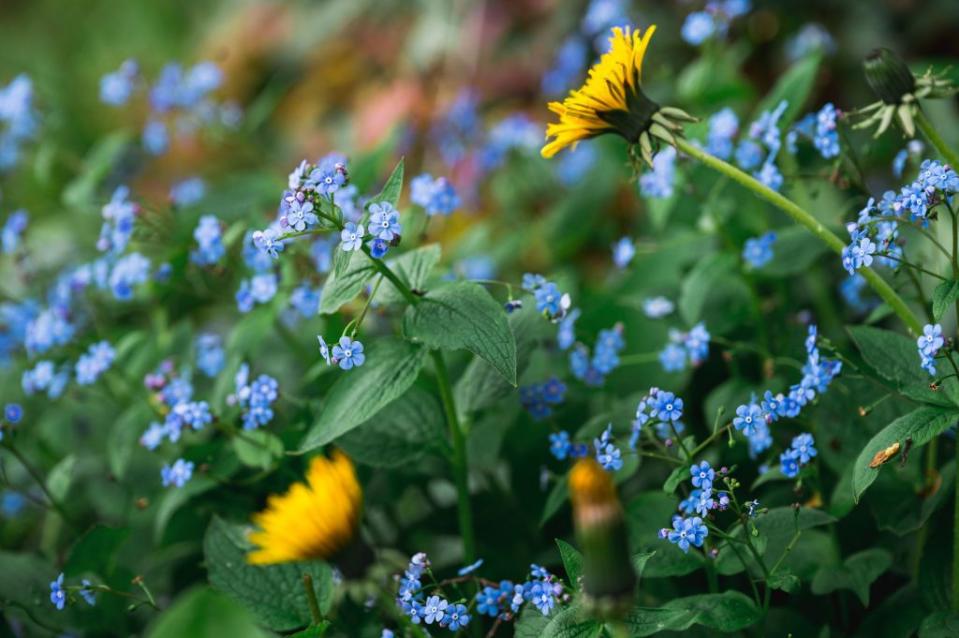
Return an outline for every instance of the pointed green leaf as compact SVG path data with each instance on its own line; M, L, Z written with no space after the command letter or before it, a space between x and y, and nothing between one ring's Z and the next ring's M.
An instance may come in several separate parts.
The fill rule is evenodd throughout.
M370 259L365 253L358 251L345 252L338 248L336 253L347 255L346 259L355 252L357 253L348 263L341 272L336 269L330 274L322 290L319 312L323 314L330 314L337 311L340 307L354 299L377 271Z
M219 638L226 636L233 638L266 638L269 634L258 627L252 614L226 597L206 587L196 587L178 597L171 607L158 616L146 631L147 638Z
M301 451L305 452L330 442L367 421L409 388L417 378L426 356L426 349L394 338L385 338L376 342L368 349L365 364L343 372L328 393L323 410L315 424L310 429L300 447Z
M845 589L852 590L857 596L865 607L869 607L870 593L870 585L881 575L887 571L893 562L892 554L887 550L879 548L871 548L850 556L839 566L827 566L821 567L814 577L811 586L812 593L819 595L827 594L839 589Z
M948 308L954 304L959 297L959 281L944 281L937 286L934 290L932 298L932 307L934 319L939 321Z
M664 631L683 631L696 624L722 632L738 631L755 623L762 617L763 613L750 598L737 591L727 591L721 594L706 594L673 599L658 608L638 607L633 609L625 619L632 637L648 636Z
M408 308L404 320L404 330L408 337L421 341L431 348L467 349L485 360L510 384L516 386L516 346L514 336L510 329L505 311L482 286L469 282L454 282L433 291L421 300L419 304Z
M380 202L388 202L395 208L397 207L402 190L404 175L404 159L401 159L396 165L380 193L370 199L367 205Z

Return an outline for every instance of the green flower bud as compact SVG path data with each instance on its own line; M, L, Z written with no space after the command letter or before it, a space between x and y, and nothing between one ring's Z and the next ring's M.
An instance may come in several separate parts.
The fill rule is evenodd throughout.
M864 66L867 83L885 104L902 104L906 95L914 94L916 87L916 79L903 60L894 52L886 48L881 48L873 51L864 59Z
M585 607L595 616L610 619L624 615L632 603L637 581L628 546L628 536L622 508L609 474L592 458L584 458L577 462L570 474L569 482L577 539L583 554L582 583Z

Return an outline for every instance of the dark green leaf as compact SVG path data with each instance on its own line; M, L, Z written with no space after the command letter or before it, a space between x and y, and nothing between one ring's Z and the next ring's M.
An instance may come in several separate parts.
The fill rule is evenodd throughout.
M932 299L932 307L934 319L939 321L948 308L959 298L959 281L944 281L934 289Z
M856 460L853 478L853 496L857 503L865 491L876 478L882 466L873 469L869 466L876 453L887 448L897 442L903 447L910 438L913 450L923 445L949 428L959 419L959 411L928 406L923 406L895 420L874 436L863 449Z
M555 614L542 631L541 638L594 638L599 636L603 628L599 622L591 618L577 607L572 606Z
M941 611L932 614L924 619L919 629L919 638L954 638L959 635L959 612L951 611Z
M365 423L339 438L338 444L357 462L378 467L393 468L416 463L426 455L442 449L445 418L439 403L433 394L414 386Z
M467 414L493 405L514 393L514 387L503 378L494 367L483 359L477 358L471 361L455 386L455 396L458 409ZM527 299L522 308L510 314L508 318L509 327L513 334L516 345L517 374L521 375L525 370L536 347L548 339L552 339L550 324L537 312L531 299Z
M106 578L113 572L118 551L129 535L129 528L114 528L101 525L96 525L85 533L74 545L63 568L63 573L68 577L75 577L88 573L94 573Z
M322 638L326 633L330 626L330 621L322 621L318 624L313 624L303 630L291 635L290 638Z
M829 249L825 244L806 229L799 226L791 226L784 229L776 231L777 235L774 246L774 258L767 264L758 271L763 275L781 277L804 272Z
M431 292L416 305L408 308L404 318L404 330L409 337L421 341L431 348L467 349L485 360L512 385L516 386L516 344L508 323L505 311L482 286L471 282L454 282Z
M269 635L259 628L252 614L226 597L206 587L197 587L181 595L170 608L156 618L146 632L147 638L221 638L225 636L232 638L265 638Z
M577 583L582 571L582 554L570 544L560 539L556 539L556 543L559 549L562 561L567 574L570 585L576 589Z
M177 510L192 498L212 489L216 486L215 482L207 476L195 476L181 488L173 488L165 490L159 500L154 521L154 536L157 541L161 539L170 519Z
M845 560L841 566L823 566L816 574L811 585L811 591L818 595L827 594L839 589L853 590L864 606L868 607L870 595L869 589L871 584L892 565L893 559L891 554L886 550L879 548L873 548L852 555Z
M376 342L368 349L365 364L343 373L327 394L325 405L317 421L310 429L300 447L301 451L305 452L330 442L372 418L383 408L406 391L417 378L426 356L426 349L406 342L391 338L385 338Z
M781 567L776 573L772 574L768 582L770 587L784 591L788 593L795 593L801 585L800 579L793 573L789 570Z
M753 624L762 617L762 612L750 598L737 591L727 591L721 594L706 594L674 599L658 608L637 607L630 612L626 619L632 637L649 636L666 630L683 631L696 624L700 624L711 629L723 632L737 631Z
M213 518L204 539L204 555L210 582L214 587L240 603L255 616L260 623L276 631L287 631L306 625L311 618L303 583L303 574L310 574L321 610L328 610L332 595L332 571L329 565L320 561L263 565L251 565L246 560L246 554L251 548L244 527L229 524L218 518Z

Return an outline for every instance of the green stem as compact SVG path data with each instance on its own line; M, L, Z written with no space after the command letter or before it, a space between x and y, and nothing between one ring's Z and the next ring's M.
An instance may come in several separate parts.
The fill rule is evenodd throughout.
M66 521L72 520L63 506L51 493L47 485L46 480L40 471L10 442L4 445L28 472L43 492L49 502L50 506Z
M441 399L448 424L453 445L453 454L452 461L454 477L458 500L458 520L463 543L464 562L470 564L475 561L475 542L473 530L473 521L468 482L468 463L465 434L458 418L448 372L441 351L433 350L431 354L433 360Z
M845 244L839 237L825 227L819 220L790 200L762 184L747 173L695 146L682 137L677 137L675 146L679 150L733 180L783 211L799 224L803 226L834 251L841 254ZM859 271L874 290L892 309L906 325L911 333L920 334L922 330L922 323L914 314L902 298L872 269L863 267Z
M959 471L956 471L956 478L954 512L954 527L953 550L953 578L952 607L954 611L959 611Z
M914 120L917 127L931 144L948 164L955 169L959 169L959 156L948 146L935 129L922 110L920 108L915 115Z
M302 580L313 624L317 625L322 622L322 617L314 589L312 576L308 573L303 573Z

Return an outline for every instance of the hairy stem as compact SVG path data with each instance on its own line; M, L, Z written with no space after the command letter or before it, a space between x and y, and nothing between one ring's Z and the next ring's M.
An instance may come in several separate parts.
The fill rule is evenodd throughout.
M836 253L841 253L846 244L840 238L809 213L792 201L761 183L747 173L695 146L682 137L676 137L676 148L743 186L758 196L774 205L812 233ZM877 294L886 302L905 324L910 331L915 334L921 333L922 324L905 302L886 281L871 269L863 267L859 271Z

